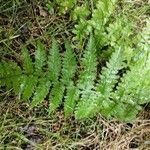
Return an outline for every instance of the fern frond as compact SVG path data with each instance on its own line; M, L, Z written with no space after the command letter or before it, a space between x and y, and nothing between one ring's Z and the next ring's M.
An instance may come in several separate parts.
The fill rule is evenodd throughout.
M46 56L44 48L44 46L39 40L37 43L37 48L35 52L35 66L34 64L35 68L35 72L38 76L39 75L42 73L43 67L45 64L46 60Z
M148 56L147 54L146 59L147 59L145 63L145 67L144 71L145 69L144 76L142 79L143 79L141 83L141 86L139 87L140 91L139 89L139 95L138 93L139 98L138 103L140 104L149 103L150 101L150 93L149 95L150 91L150 52L148 52ZM143 73L143 70L142 71Z
M37 106L38 104L42 102L47 95L49 91L51 85L50 81L46 78L41 78L39 82L39 84L35 90L35 91L31 105L33 107Z
M122 81L117 88L116 94L115 96L118 101L121 101L126 103L135 104L142 104L148 102L150 102L150 96L147 94L150 93L150 52L148 48L149 48L149 39L147 35L149 30L149 26L146 26L141 34L141 39L139 44L138 45L140 50L137 54L136 57L136 61L129 66L130 68L130 70L125 74L124 75L121 81ZM149 22L146 23L149 24ZM130 96L130 100L129 98ZM134 58L135 60L135 57ZM134 94L131 94L132 93Z
M77 105L75 113L75 117L76 119L80 119L92 117L97 113L98 108L98 104L96 100L97 100L97 93L94 92L90 94L87 99L83 99L83 97L81 101L79 101L79 103Z
M75 7L75 8L71 14L71 18L74 20L83 19L89 16L90 15L89 6L87 2L84 3L80 6Z
M142 48L146 51L150 51L149 49L150 43L150 27L149 29L150 23L150 18L146 20L146 25L143 29L142 33L141 34L141 40L139 44L140 47L144 47Z
M50 50L49 50L48 65L48 73L49 79L53 82L59 81L58 80L58 78L60 74L61 68L61 60L59 52L59 48L56 40L53 39L52 44L52 46Z
M119 85L116 92L118 98L119 97L120 97L120 101L131 103L138 103L138 101L142 101L140 103L144 102L144 100L145 98L148 99L148 97L150 96L144 98L142 95L143 95L150 92L149 85L150 87L150 74L149 76L150 70L147 70L146 66L145 65L145 60L144 58L140 60L137 63L130 67L130 71L129 71L123 76L122 81ZM131 93L134 93L133 99L126 101L126 100ZM134 97L137 97L136 101L135 101ZM140 99L140 97L142 98L144 99Z
M81 60L81 69L82 69L79 73L79 77L77 85L77 88L84 91L86 89L92 90L90 89L92 89L94 85L94 81L96 77L96 67L97 63L96 52L95 42L93 37L91 34L91 36L88 43L87 47L85 51L82 59Z
M4 84L3 82L4 74L4 68L2 62L0 62L0 86L1 88Z
M20 86L20 97L21 95L20 99L27 100L31 97L34 92L34 91L36 87L36 85L38 81L38 77L36 76L31 75L27 76L25 75L21 78L23 78Z
M150 51L148 50L149 44L148 39L144 32L141 37L141 41L138 45L140 50L136 55L136 57L134 57L134 62L129 66L130 70L125 73L121 80L121 82L117 88L117 90L114 94L114 97L112 97L116 100L117 104L113 110L113 116L115 116L119 119L125 121L129 121L135 118L137 113L141 109L140 104L149 103L150 101L150 55ZM122 103L122 108L120 108L120 106ZM147 35L147 31L146 34ZM136 62L135 60L136 58Z
M85 37L87 32L88 26L88 22L84 19L80 19L80 20L79 24L75 25L75 30L74 28L72 32L76 35L73 39L75 40L79 40L81 45L82 45L82 41Z
M66 50L64 54L63 60L62 77L61 82L63 83L66 88L66 93L67 93L65 97L64 108L65 117L69 116L70 115L71 115L74 110L76 97L76 89L73 85L72 79L76 71L77 65L75 57L72 49L71 46L68 41L66 41L65 46Z
M130 47L131 43L130 37L132 33L133 24L132 26L132 23L128 20L127 16L123 15L119 16L121 17L116 18L115 22L114 22L108 25L110 26L108 27L107 28L108 35L107 39L111 45L115 47L117 45L123 46L123 44L126 48L129 44Z
M94 81L96 77L96 67L97 63L96 56L96 51L95 44L93 36L91 36L86 50L84 53L83 57L81 61L81 65L82 69L79 75L79 77L77 85L77 90L78 88L77 94L82 96L81 97L81 98L77 105L76 112L75 112L77 119L78 117L80 118L85 116L86 114L82 116L82 113L81 116L77 115L81 113L80 111L84 111L86 112L87 107L86 107L89 103L90 100L91 107L96 105L94 103L92 106L93 101L93 97L91 100L91 95L93 95L93 93L92 89L94 89ZM83 105L83 104L87 102L87 104Z
M68 85L71 81L76 71L77 65L75 57L72 49L71 46L68 41L65 43L65 45L66 51L65 51L63 59L63 64L62 73L62 77L61 81L65 84L63 85Z
M62 101L65 88L63 84L59 82L54 84L49 97L49 114L50 114L55 111L56 108L60 105Z
M1 70L1 83L2 85L0 86L6 86L7 90L10 90L12 88L15 94L17 95L19 91L20 82L20 78L22 74L21 68L18 65L18 64L12 61L6 62L7 61L2 61L1 63L1 67L3 68L0 68Z
M144 80L148 82L148 83L143 82L143 86L144 84L143 88L142 86L139 92L136 93L138 93L137 97L138 101L138 104L145 104L150 102L150 93L149 95L150 91L150 84L149 79L150 81L150 76L146 79ZM150 72L149 73L150 75Z
M118 101L117 105L114 106L116 107L112 110L114 111L113 115L118 119L121 121L130 122L130 121L135 119L137 114L138 114L139 110L141 110L141 107L139 105L135 104L125 104Z
M122 69L123 65L123 61L121 48L117 48L115 52L112 55L109 61L106 65L107 66L103 68L100 76L100 80L99 80L96 88L97 92L101 93L103 95L104 99L108 99L110 95L110 93L113 89L117 81L117 80L119 77L117 74L120 69Z
M12 75L11 71L12 73L11 67L8 65L9 64L4 61L1 61L0 64L0 84L1 82L0 86L3 87L1 86L6 86L7 84L8 90L10 86L11 87L10 81L8 76L12 76ZM8 80L8 85L7 82L7 78ZM8 66L8 70L7 68Z
M30 55L28 49L26 47L22 47L21 51L22 49L22 56L23 68L25 73L33 73L33 63L30 57Z
M65 93L67 93L65 97L64 107L64 111L65 117L67 117L73 113L75 106L75 105L77 98L76 91L76 87L72 85L71 85L67 87L67 92Z
M91 24L94 28L94 29L98 30L102 30L100 29L104 26L101 25L105 25L108 19L108 18L113 11L116 1L117 0L100 0L97 2L96 9L95 8L92 14L92 18L89 22L89 24Z
M97 84L96 88L96 92L97 92L99 96L98 96L97 100L96 100L99 106L99 109L96 110L99 110L104 115L108 117L110 117L111 111L113 108L115 104L116 103L110 100L111 94L116 83L117 83L117 79L119 78L119 75L117 75L120 69L122 69L123 65L123 57L122 59L123 54L121 48L117 48L115 52L112 55L108 63L106 63L106 68L105 66L102 70L101 76L100 74L100 79Z

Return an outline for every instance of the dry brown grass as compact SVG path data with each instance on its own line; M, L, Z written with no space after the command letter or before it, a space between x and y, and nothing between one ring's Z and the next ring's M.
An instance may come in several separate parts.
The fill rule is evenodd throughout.
M98 118L96 122L102 126L102 132L100 133L96 133L95 131L90 135L73 144L75 144L78 148L82 150L82 149L87 148L93 150L133 150L131 149L138 150L146 150L150 149L150 120L138 117L133 123L120 123L114 120L115 121L108 121L101 118Z

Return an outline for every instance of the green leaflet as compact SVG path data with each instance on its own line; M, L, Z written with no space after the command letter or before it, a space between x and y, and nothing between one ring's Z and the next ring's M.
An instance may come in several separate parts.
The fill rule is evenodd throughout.
M82 100L79 104L78 102L77 108L75 112L75 118L78 119L83 119L88 118L92 116L94 112L96 107L95 108L95 103L94 103L90 100Z
M61 80L62 84L66 87L66 93L64 105L64 111L65 117L66 117L72 114L74 110L76 97L76 89L74 85L73 86L73 82L72 80L76 71L77 65L75 57L73 51L69 42L67 40L65 44L66 51L64 52L63 63L62 61L63 66L62 71L62 76Z
M36 75L40 75L42 72L44 64L45 66L46 56L44 48L44 46L39 40L37 43L37 48L35 52L35 65L34 63L35 69L35 73Z
M67 93L65 97L64 107L64 111L65 117L67 117L73 113L75 106L75 105L77 98L76 91L76 87L72 85L71 85L67 87L66 93Z
M51 84L49 80L46 79L48 78L41 78L39 82L39 84L35 90L35 91L31 105L33 107L37 106L38 104L42 102L47 95L49 91Z
M75 8L71 14L71 18L74 20L84 19L85 18L89 16L90 14L88 2L87 4L86 2L80 6L75 7Z
M148 50L149 44L147 37L148 30L149 29L148 24L150 22L147 22L147 26L144 28L141 36L141 40L139 43L139 47L140 51L137 53L135 62L128 67L130 67L130 71L129 71L125 74L121 80L122 81L117 88L116 95L115 94L116 99L119 99L124 102L136 103L143 104L144 102L148 102L149 96L145 96L150 92L149 88L150 86L150 51ZM127 98L129 99L130 96L130 101L128 100L127 102ZM132 98L133 99L131 99L131 95L133 95ZM145 32L146 30L147 32ZM130 93L134 93L132 94ZM134 58L135 60L135 57Z
M82 99L77 105L75 113L75 117L76 119L80 119L92 117L97 113L98 108L98 104L96 100L97 96L98 95L94 92L89 94L92 94L88 96L87 99L83 99L82 97Z
M76 71L77 65L75 57L72 49L70 44L68 43L70 42L66 42L65 45L66 51L64 52L63 63L62 61L63 66L62 71L62 78L61 80L64 84L65 85L67 86L71 81Z
M9 90L12 86L11 81L9 78L11 78L12 74L13 75L12 71L11 62L10 64L4 61L3 60L0 64L1 66L0 70L1 68L0 74L1 78L0 82L1 80L1 86L7 86L5 87Z
M32 95L35 89L36 85L38 81L38 78L35 76L32 75L26 76L27 75L23 76L22 84L20 85L20 89L21 99L26 100L28 100Z
M61 104L64 92L65 87L64 86L62 83L59 82L54 84L51 92L49 98L49 104L50 102L49 107L49 114L50 114L55 111L56 108Z
M150 72L145 65L145 59L143 58L142 57L140 62L140 60L134 65L130 67L130 71L127 72L122 79L122 81L119 85L116 92L116 97L120 97L120 100L124 102L126 102L127 98L128 98L128 104L129 102L136 103L142 103L143 100L143 103L145 98L147 99L148 99L149 95L147 98L146 94L150 92L149 88L150 86L150 76L149 74ZM127 97L131 97L131 96L134 98L129 101L129 98ZM131 93L135 93L134 94L133 97ZM144 95L146 96L144 99ZM135 98L136 96L136 100L135 102ZM144 77L146 78L143 78Z
M91 91L91 92L85 88L84 87L84 91L83 91L85 96L82 96L82 98L80 102L78 103L76 112L75 112L77 119L78 117L81 118L88 117L93 114L94 114L100 110L101 113L106 116L110 116L112 108L114 104L112 101L110 101L111 92L117 82L118 76L117 74L120 69L122 69L123 65L123 58L121 57L122 55L120 47L119 49L116 49L116 50L112 55L109 61L109 63L107 63L107 68L103 68L102 73L101 73L99 82L97 84L96 88L96 92ZM88 113L88 109L90 109L91 113ZM86 106L89 105L88 107ZM79 114L81 113L82 115ZM91 103L90 101L91 99ZM87 103L89 104L86 104Z
M92 111L95 110L95 103L93 102L94 98L90 96L93 94L92 88L93 90L94 86L94 81L96 77L96 64L97 66L96 53L95 42L93 36L91 35L87 48L84 53L83 57L81 61L81 66L83 67L79 75L79 77L77 85L78 91L77 89L77 94L78 96L81 95L81 99L79 99L75 113L76 118L78 119L86 117L88 117L88 114L92 114ZM87 110L87 105L89 105L90 103L90 108L89 106Z
M116 21L110 24L109 23L109 27L107 27L107 33L108 31L107 39L108 39L110 44L115 47L117 45L122 45L122 46L124 45L128 51L127 45L128 46L129 45L131 45L130 37L132 33L131 31L133 27L131 26L133 26L131 22L130 23L126 16L122 15L120 17L116 18ZM128 59L131 57L127 57Z
M91 90L93 87L94 82L96 75L96 67L97 63L96 52L95 42L93 36L91 35L86 49L84 53L83 58L81 60L81 65L82 69L79 73L79 78L77 82L77 88L84 91L86 89L87 89Z
M56 0L56 2L59 6L59 12L60 14L64 14L69 10L76 4L77 0Z
M22 56L23 68L25 73L33 73L33 67L32 58L31 60L30 55L26 47L23 47L22 50ZM40 54L39 53L39 55L40 55Z
M107 66L103 68L101 73L100 75L100 79L98 83L96 88L97 92L101 92L100 93L105 96L103 97L107 99L109 96L109 94L112 90L115 85L115 83L116 83L119 76L117 74L120 69L122 69L123 65L123 60L122 56L123 54L121 50L121 48L116 48L116 50L112 55L109 61L106 65Z
M66 52L65 50L63 60L62 65L63 63L62 70L62 77L60 83L59 81L57 82L59 74L61 70L61 63L59 51L58 46L56 42L57 41L53 41L52 50L51 55L50 53L49 61L51 64L49 63L49 70L54 70L50 76L50 78L54 80L53 87L49 98L50 104L49 109L49 113L51 113L59 106L62 101L63 96L65 88L65 86L67 87L70 83L73 77L76 70L76 61L71 47L69 43L67 41L65 44ZM69 99L66 101L68 102L71 100ZM54 67L53 65L54 63Z
M142 104L147 103L150 101L150 93L149 95L150 91L150 69L146 71L145 72L144 77L141 83L137 92L138 94L137 93L138 104Z
M88 22L86 20L82 19L81 18L79 24L75 25L75 29L72 31L76 36L72 39L77 40L79 40L81 45L82 45L82 41L85 37L88 32L89 34L89 31L87 31L88 27Z
M52 82L56 82L57 81L60 74L61 68L61 61L60 57L59 48L56 40L53 39L52 46L49 50L48 63L47 61L48 65L48 74L49 78Z
M137 114L141 109L139 105L135 105L131 104L133 105L130 104L118 103L113 110L114 111L113 114L116 118L122 121L129 122L130 122L130 121L135 119Z
M19 92L19 86L21 82L20 79L20 77L22 74L21 68L18 65L18 64L12 61L8 62L2 61L1 64L1 79L2 77L1 82L2 85L0 86L6 86L7 90L11 90L9 89L13 88L13 92L15 93L16 96Z
M110 101L111 93L112 92L114 87L117 82L117 80L119 77L117 74L120 69L122 69L123 65L122 51L121 48L117 48L115 52L112 55L108 63L106 64L107 68L106 67L102 69L102 73L100 75L100 80L99 80L97 85L96 88L97 93L99 93L99 95L97 99L97 101L99 105L100 112L105 116L110 117L111 115L112 110L114 106L114 102Z

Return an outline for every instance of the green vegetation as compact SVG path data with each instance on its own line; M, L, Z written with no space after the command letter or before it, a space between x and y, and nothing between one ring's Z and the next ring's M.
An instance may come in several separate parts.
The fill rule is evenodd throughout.
M105 141L113 142L109 138L105 127L110 128L105 124L119 124L123 124L122 127L133 126L133 121L138 122L140 117L146 124L149 117L140 116L141 112L146 111L150 101L150 53L149 49L150 45L150 36L149 1L134 1L132 2L112 0L84 0L80 1L76 0L59 0L53 1L45 0L42 2L34 1L8 0L8 2L1 2L0 18L1 22L0 33L0 102L1 109L0 126L0 149L22 149L30 147L29 149L48 149L51 147L54 149L82 149L86 148L93 149L107 149L111 147L111 143L107 148ZM82 144L82 136L88 139L98 136L103 143L90 144L87 146L86 142ZM9 107L18 108L21 112L17 112L17 116L21 115L18 119L14 114L14 110ZM32 134L36 133L32 130L37 130L38 135L30 140L30 129ZM119 133L121 139L128 131L120 129ZM55 123L54 127L59 129L48 129L47 125ZM134 148L128 144L122 149ZM113 132L114 136L113 140L117 142L117 135ZM134 146L140 148L146 147L141 145ZM114 149L118 149L120 145L114 146ZM14 142L10 142L12 138L15 138ZM90 132L86 135L86 130ZM6 135L10 130L10 135ZM66 135L66 131L71 132ZM40 144L36 138L39 138ZM54 139L57 139L54 145ZM83 128L79 129L83 124Z
M19 65L13 61L1 61L1 86L6 88L8 90L13 89L15 94L19 97L20 100L25 100L32 99L31 106L33 107L43 101L48 94L49 96L49 114L55 110L62 102L64 95L64 90L67 88L64 106L66 115L71 115L71 113L75 111L75 116L77 119L82 118L87 118L94 115L96 113L100 113L107 117L112 116L119 119L129 121L136 117L135 116L140 108L140 104L149 103L150 71L150 67L149 58L150 56L148 48L149 44L145 32L148 33L149 21L147 19L147 25L144 30L139 39L138 46L134 49L126 43L120 43L121 38L115 41L111 47L113 52L110 59L102 69L102 72L96 85L95 84L96 77L99 72L97 72L97 62L98 58L96 54L97 50L95 45L96 45L93 35L91 34L87 47L83 52L84 53L82 57L79 61L81 70L77 70L78 80L72 79L75 75L77 65L73 51L69 42L65 43L63 62L61 58L57 42L53 39L52 46L49 50L47 59L43 44L38 41L36 45L35 56L35 62L33 62L27 49L22 47L22 66L19 67ZM125 72L121 78L118 73L124 69ZM115 39L119 38L114 34L111 38ZM129 48L131 54L127 53ZM111 27L116 24L116 21ZM61 61L63 65L63 67L61 66ZM136 57L140 57L133 60ZM133 55L133 51L135 51ZM44 66L48 65L48 67Z

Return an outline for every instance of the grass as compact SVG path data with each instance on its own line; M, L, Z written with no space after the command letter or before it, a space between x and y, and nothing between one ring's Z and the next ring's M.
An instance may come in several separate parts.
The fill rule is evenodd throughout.
M55 114L50 117L47 116L47 104L45 103L40 107L30 110L28 103L16 103L17 98L12 96L10 91L5 92L0 88L0 149L9 150L36 149L49 150L117 150L135 149L146 150L150 147L150 126L149 105L139 114L134 122L130 123L122 123L115 120L107 120L100 115L92 119L84 121L75 121L73 117L71 117L65 120L62 110L58 110ZM57 15L57 13L49 12L46 6L46 1L41 2L36 0L35 1L11 0L3 1L5 0L0 0L0 60L3 56L7 59L15 59L19 62L20 45L25 44L30 48L32 55L32 47L36 39L41 39L47 47L52 36L56 36L60 44L63 42L64 38L71 40L74 36L71 31L74 26L74 22L70 21L69 15ZM135 0L128 3L124 1L120 1L120 5L124 7L124 13L128 13L130 19L135 21L137 25L134 32L140 32L145 22L145 19L148 17L150 8L147 0Z
M29 107L27 103L23 103L18 106L13 99L8 98L10 99L0 103L0 107L1 112L0 117L1 122L0 125L0 149L47 149L62 149L66 150L70 149L74 150L87 149L111 149L129 149L136 148L146 150L149 145L150 132L149 125L150 127L150 122L147 110L145 109L133 123L122 123L115 120L106 120L100 116L97 116L96 118L78 122L71 118L65 120L62 112L57 110L56 115L47 118L46 111L44 107L33 109L35 110L29 110Z

